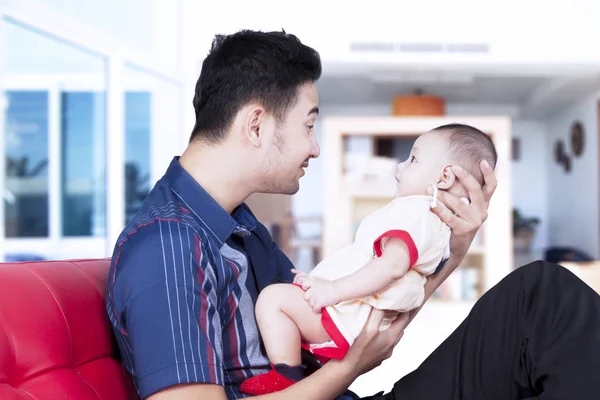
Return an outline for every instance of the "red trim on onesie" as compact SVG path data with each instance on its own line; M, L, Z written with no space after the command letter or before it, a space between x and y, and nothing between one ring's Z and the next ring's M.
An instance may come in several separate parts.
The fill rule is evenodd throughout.
M385 232L376 239L373 244L375 254L377 257L381 257L383 250L381 246L381 243L384 238L394 238L402 240L406 244L408 249L410 262L409 263L409 270L413 267L419 257L418 250L411 236L407 231L401 230L390 230Z

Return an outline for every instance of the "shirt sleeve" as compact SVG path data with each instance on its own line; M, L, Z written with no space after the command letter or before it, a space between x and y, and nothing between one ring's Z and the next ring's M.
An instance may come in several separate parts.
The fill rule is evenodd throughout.
M217 284L214 270L206 250L195 230L176 222L156 221L153 225L141 228L123 250L123 263L135 263L128 278L128 285L131 295L121 311L126 335L126 345L130 347L130 355L139 391L142 398L176 384L187 383L209 383L223 385L224 381L222 363L221 322L217 307Z

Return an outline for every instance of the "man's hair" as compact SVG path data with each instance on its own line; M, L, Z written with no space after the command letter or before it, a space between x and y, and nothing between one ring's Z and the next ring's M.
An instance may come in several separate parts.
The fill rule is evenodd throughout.
M494 170L497 162L497 154L495 146L491 138L486 134L477 128L464 124L455 123L440 126L432 130L434 132L443 132L449 134L449 158L457 162L479 181L483 185L483 177L479 167L482 160L486 160Z
M321 77L322 67L320 57L317 51L305 45L295 36L284 32L266 32L243 30L230 35L216 35L211 48L202 65L201 72L196 84L193 102L196 118L195 125L189 141L202 139L210 143L217 143L224 138L237 112L244 106L253 101L258 102L281 123L285 120L287 113L297 100L298 88L303 84L316 82Z

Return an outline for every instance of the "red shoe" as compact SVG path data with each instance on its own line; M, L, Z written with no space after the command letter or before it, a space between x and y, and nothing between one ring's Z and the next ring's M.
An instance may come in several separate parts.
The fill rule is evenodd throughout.
M250 378L243 382L240 387L240 391L245 394L253 395L254 396L267 394L283 390L297 382L285 377L279 373L275 369L271 369L269 372Z

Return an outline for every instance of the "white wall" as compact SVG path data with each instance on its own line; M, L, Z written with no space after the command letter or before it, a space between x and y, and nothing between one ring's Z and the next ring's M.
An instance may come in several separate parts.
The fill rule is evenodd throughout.
M520 158L512 163L511 169L512 179L512 194L514 207L518 208L525 216L530 217L536 216L541 219L532 247L533 251L538 254L548 246L548 191L547 166L551 158L550 147L547 140L547 128L543 122L527 120L513 120L513 136L520 141Z
M549 220L548 231L549 244L556 246L571 246L582 250L596 258L600 257L599 244L599 208L598 143L598 125L597 104L600 94L598 93L583 100L550 119L547 123L548 130L547 191ZM554 161L553 154L554 144L557 139L563 139L566 143L566 151L570 153L569 131L572 123L577 120L582 122L585 132L585 148L581 157L572 158L572 171L568 174Z

